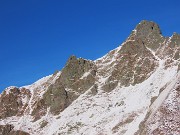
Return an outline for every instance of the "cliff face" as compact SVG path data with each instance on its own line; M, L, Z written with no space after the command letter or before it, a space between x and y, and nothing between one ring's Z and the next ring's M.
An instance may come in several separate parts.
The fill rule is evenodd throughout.
M42 98L41 98L35 103L34 108L31 115L35 117L35 121L47 113L47 109L49 108L49 111L54 115L58 114L71 104L74 100L78 98L78 96L82 94L94 85L95 81L96 71L96 67L94 63L95 62L90 61L80 58L79 59L74 56L71 56L68 61L66 65L62 70L59 77L55 80L55 82L48 87ZM83 75L86 74L84 78ZM42 112L41 113L41 114L38 113Z
M141 21L131 33L129 37L117 48L111 51L101 58L94 61L78 58L71 56L62 70L51 75L43 78L31 85L18 88L16 87L8 87L0 96L0 123L1 127L0 134L7 134L7 130L11 132L22 132L30 134L80 134L123 134L128 135L175 134L180 134L179 127L180 116L178 106L180 103L179 91L180 83L180 36L176 32L170 37L166 37L162 36L160 28L156 23L148 21ZM11 124L11 130L9 130L9 124Z

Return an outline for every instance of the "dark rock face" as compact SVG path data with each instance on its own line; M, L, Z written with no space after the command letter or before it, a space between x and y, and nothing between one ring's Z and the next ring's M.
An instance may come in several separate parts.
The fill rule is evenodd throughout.
M34 109L32 113L33 116L35 116L35 120L39 119L40 118L44 115L45 115L48 107L50 107L50 112L54 114L55 115L57 114L66 108L69 102L68 101L68 97L67 93L64 88L61 84L57 85L51 85L48 89L46 93L44 94L42 99L41 99L35 104Z
M12 125L0 125L0 134L3 135L28 135L30 134L23 131L18 130L16 131L13 130L14 126Z
M7 135L31 135L29 133L22 131L18 130L16 131L12 131Z
M65 104L68 104L68 100L67 102L68 97L67 93L65 89L62 85L52 85L48 90L43 96L43 98L45 102L48 105L46 106L50 106L50 111L54 113L55 114L59 113L60 112L66 108L68 106Z
M162 34L160 29L159 27L156 23L149 21L144 20L142 21L136 26L135 30L137 30L137 32L136 37L139 38L146 38L151 36L156 38L160 35Z
M163 42L165 42L166 38L162 36L161 31L158 25L159 24L157 24L153 22L144 20L145 21L142 21L137 25L135 29L131 34L127 40L134 41L139 41L143 43L145 47L146 48L152 49L151 50L156 52L158 49L164 45ZM134 52L138 52L137 50ZM139 51L141 51L140 49Z
M8 91L4 91L1 96L0 99L0 119L13 116L19 115L23 115L24 110L26 106L31 95L29 90L25 89L21 89L14 87L13 87L9 89L9 93L6 92ZM22 98L26 98L26 103L24 103L22 102Z
M94 79L94 78L96 74L96 68L95 64L91 61L86 60L81 58L77 59L75 56L71 56L68 61L65 67L62 71L62 73L58 81L70 89L72 89L78 92L82 93L84 92L91 87L95 80ZM86 80L80 79L83 75L83 74L87 72L89 72L89 76L88 74L87 78L83 78ZM82 82L83 81L85 82ZM85 83L87 84L84 84Z
M3 135L9 135L10 133L14 127L13 125L0 125L0 134Z
M65 67L62 71L60 76L56 81L54 84L52 84L44 94L42 99L41 99L35 103L34 108L32 114L35 118L34 120L38 120L42 116L46 114L48 106L49 108L50 106L50 112L55 115L58 114L71 104L78 96L86 91L95 84L96 67L92 61L85 60L81 58L77 59L75 56L71 56L68 61ZM85 78L81 79L81 77L87 72L89 72Z
M161 42L162 42L166 39L161 35L161 31L159 27L156 23L149 21L144 20L140 22L136 27L134 31L133 31L128 39L131 40L140 40L138 39L142 40L143 43L147 45L146 46L154 51L156 51L159 47Z
M123 45L120 51L121 56L120 61L115 67L117 69L113 71L112 76L112 77L116 77L120 81L122 85L127 86L131 84L137 84L142 82L149 77L151 72L153 72L156 67L158 66L157 61L150 51L146 48L146 44L144 44L142 40L136 41L130 41Z

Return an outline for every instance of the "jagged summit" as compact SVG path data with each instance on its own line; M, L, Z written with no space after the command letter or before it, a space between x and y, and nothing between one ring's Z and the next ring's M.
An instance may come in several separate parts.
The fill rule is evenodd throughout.
M154 22L145 20L142 21L136 26L135 31L137 31L137 35L140 36L145 37L149 35L151 33L156 34L160 34L161 36L162 33L160 29L158 24Z
M155 135L162 134L166 135L170 134L179 135L179 121L180 117L178 108L180 96L180 39L180 35L175 33L170 37L162 37L160 27L154 22L144 20L137 25L125 42L121 45L104 56L94 61L78 58L73 55L70 57L62 70L41 79L31 85L22 87L8 87L0 96L0 134L7 135L20 134L27 135L31 134L48 135L68 134L77 135L81 134L88 135L111 134L120 135Z

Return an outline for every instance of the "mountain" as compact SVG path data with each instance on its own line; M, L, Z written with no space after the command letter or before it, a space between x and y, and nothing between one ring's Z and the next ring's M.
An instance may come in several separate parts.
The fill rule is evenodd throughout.
M31 85L20 87L16 87L12 86L5 89L0 96L0 134L5 135L82 135L169 135L180 135L180 110L179 112L180 99L180 35L175 33L170 37L164 37L158 25L153 22L144 20L138 24L127 39L121 45L104 56L94 61L89 60L72 56L68 60L64 68L60 71L55 72L54 74L41 79Z

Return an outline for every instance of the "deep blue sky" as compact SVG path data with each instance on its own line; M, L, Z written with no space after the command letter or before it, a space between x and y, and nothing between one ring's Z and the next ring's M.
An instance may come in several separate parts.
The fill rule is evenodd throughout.
M93 60L102 56L119 45L127 38L131 31L141 20L151 20L157 22L160 26L164 35L169 37L174 31L180 33L180 0L151 0L147 1L143 0L136 0L132 1L124 0L0 0L0 92L6 87L11 85L20 86L30 84L44 76L54 73L54 71L62 69L66 62L69 56L73 54L77 56Z

